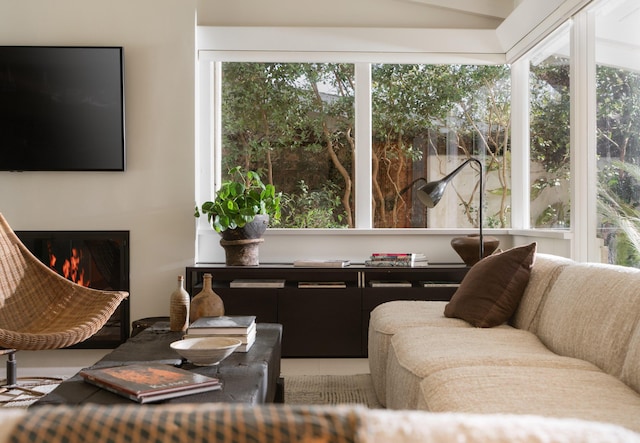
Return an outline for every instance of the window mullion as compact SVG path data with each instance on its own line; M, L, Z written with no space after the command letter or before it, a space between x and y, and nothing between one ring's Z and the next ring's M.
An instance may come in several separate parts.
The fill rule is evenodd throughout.
M597 190L595 117L596 113L595 72L595 50L594 27L595 20L593 14L583 10L574 17L574 25L572 29L571 62L571 173L572 186L571 224L574 235L572 247L572 258L578 261L601 261L597 237Z
M371 98L371 63L355 63L355 164L355 227L361 229L369 229L373 228L372 195L372 154L371 150L372 136L372 124L371 115L372 111Z
M529 132L530 128L529 115L529 59L524 57L511 65L511 83L512 87L511 100L511 147L511 221L513 229L530 229L530 218L530 139Z

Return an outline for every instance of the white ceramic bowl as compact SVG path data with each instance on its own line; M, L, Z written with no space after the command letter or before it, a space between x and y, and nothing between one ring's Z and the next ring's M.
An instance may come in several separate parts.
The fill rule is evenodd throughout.
M198 337L196 338L188 338L171 343L170 347L183 357L195 365L202 366L210 366L218 364L232 353L242 342L238 339L226 337Z

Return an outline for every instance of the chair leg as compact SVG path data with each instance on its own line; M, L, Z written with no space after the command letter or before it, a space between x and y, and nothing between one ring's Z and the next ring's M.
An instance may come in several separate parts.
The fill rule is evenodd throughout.
M16 351L8 352L8 355L6 365L6 379L1 381L0 382L0 393L10 396L8 400L0 400L0 404L9 403L25 393L33 397L40 397L46 394L29 388L45 385L61 383L62 379L50 377L27 377L21 378L17 377L17 366ZM23 385L19 385L18 380L30 380L33 382ZM19 391L22 393L16 394L8 393L13 390Z
M9 387L17 384L17 363L16 359L15 352L11 352L8 357L6 364L6 383Z

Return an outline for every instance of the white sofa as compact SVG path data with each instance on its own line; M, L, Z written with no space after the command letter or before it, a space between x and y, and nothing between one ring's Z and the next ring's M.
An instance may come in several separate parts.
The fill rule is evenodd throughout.
M494 414L499 413L524 414L612 423L640 433L640 270L601 264L584 264L551 255L534 254L535 260L513 307L504 306L503 300L494 301L509 321L492 327L476 327L462 319L444 315L447 302L395 301L378 306L371 314L369 333L369 365L379 401L389 409L416 409L439 412ZM501 289L512 290L513 282L508 277L513 270L503 265L511 250L481 261L472 268L451 301L459 308L477 290L479 298L487 288L480 287L483 279L502 279ZM455 300L463 288L466 298ZM527 268L523 262L517 272Z

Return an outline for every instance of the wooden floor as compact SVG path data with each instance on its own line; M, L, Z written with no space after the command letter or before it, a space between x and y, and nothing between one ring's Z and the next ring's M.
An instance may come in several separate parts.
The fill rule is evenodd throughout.
M58 350L56 351L21 351L16 354L18 362L18 376L72 376L84 367L90 366L107 354L111 350ZM368 362L366 358L326 358L316 359L296 358L282 359L281 371L282 375L347 375L369 373ZM5 359L0 359L0 378L5 378Z

